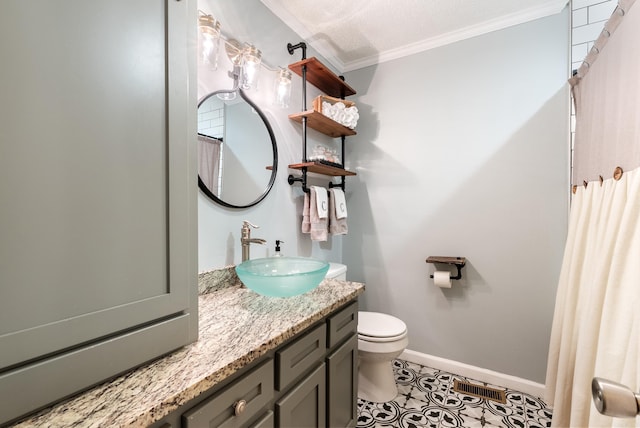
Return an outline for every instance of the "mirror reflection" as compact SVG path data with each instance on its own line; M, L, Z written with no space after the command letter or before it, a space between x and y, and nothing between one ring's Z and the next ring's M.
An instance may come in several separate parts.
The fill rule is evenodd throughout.
M198 106L198 155L199 187L209 197L221 205L234 208L244 208L252 206L264 199L272 187L277 169L277 146L271 126L263 113L246 95L242 89L231 91L218 91L205 96Z

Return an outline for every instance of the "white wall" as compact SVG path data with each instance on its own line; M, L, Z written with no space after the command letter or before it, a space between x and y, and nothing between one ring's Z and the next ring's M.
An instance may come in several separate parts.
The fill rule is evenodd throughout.
M604 25L611 15L617 5L617 1L613 0L574 0L571 2L572 12L572 38L571 42L572 50L571 57L572 65L572 69L578 69L604 27Z
M348 73L347 81L360 92L355 99L361 112L357 135L348 143L347 166L359 174L348 182L350 235L344 240L343 259L349 268L348 279L366 282L366 291L361 301L366 309L390 313L404 320L409 327L410 349L544 383L549 338L557 282L566 237L568 205L569 99L567 80L569 71L569 12L563 13L408 57ZM428 277L434 267L425 263L427 256L467 256L463 277L452 289L437 289Z
M241 262L240 231L243 219L261 226L252 232L252 236L268 240L268 245L251 245L251 258L263 257L273 254L276 239L283 240L282 251L285 255L313 256L330 261L342 261L342 237L330 236L328 241L323 243L312 242L308 236L300 233L302 205L302 192L299 184L290 187L286 180L290 172L286 165L301 162L301 126L288 120L288 114L301 111L301 78L293 75L292 101L289 110L271 106L271 90L275 73L262 67L260 74L259 91L249 90L249 97L258 104L270 121L277 140L279 155L278 171L274 187L264 200L256 206L242 210L229 209L218 205L199 192L198 203L199 233L199 271L203 272ZM226 1L200 0L198 6L204 12L213 14L222 24L223 33L240 41L252 43L263 52L263 59L271 66L285 66L302 58L299 50L292 57L287 51L287 42L298 43L301 39L277 18L258 0ZM198 70L198 98L218 89L230 89L233 83L226 73L231 69L228 59L222 53L217 71ZM311 130L309 134L309 151L319 143L335 148L336 141ZM329 177L318 177L312 184L328 185ZM320 93L310 85L307 92L309 100ZM309 48L307 57L319 56Z

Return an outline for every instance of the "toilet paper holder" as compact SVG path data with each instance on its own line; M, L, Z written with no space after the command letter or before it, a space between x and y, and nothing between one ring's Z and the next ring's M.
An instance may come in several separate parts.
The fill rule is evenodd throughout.
M456 280L460 280L462 277L461 269L465 266L466 262L466 257L457 257L435 256L431 256L426 259L426 263L435 263L453 265L457 268L457 274L454 278L452 275L451 279ZM430 275L430 278L433 278L433 275Z

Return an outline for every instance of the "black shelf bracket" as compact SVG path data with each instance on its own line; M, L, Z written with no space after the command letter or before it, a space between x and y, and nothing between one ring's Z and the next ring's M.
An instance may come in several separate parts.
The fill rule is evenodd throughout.
M328 186L330 189L333 188L339 188L345 191L345 177L343 176L341 176L341 182L339 183L335 183L331 181L330 181Z
M307 47L305 42L301 42L295 45L294 45L290 43L287 44L287 49L289 54L292 55L294 54L295 50L300 49L298 48L302 49L302 58L300 59L304 60L307 59L306 54L306 49Z
M302 168L301 171L302 172L302 176L300 177L296 177L291 174L288 176L288 180L289 185L292 185L297 182L301 182L303 192L308 193L310 193L310 189L307 186L307 168Z

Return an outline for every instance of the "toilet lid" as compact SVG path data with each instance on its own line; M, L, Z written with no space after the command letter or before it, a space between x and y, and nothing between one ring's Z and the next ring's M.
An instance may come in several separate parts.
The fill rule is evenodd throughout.
M358 334L376 338L388 338L400 336L406 333L406 324L401 320L390 315L381 313L360 311L358 314Z

